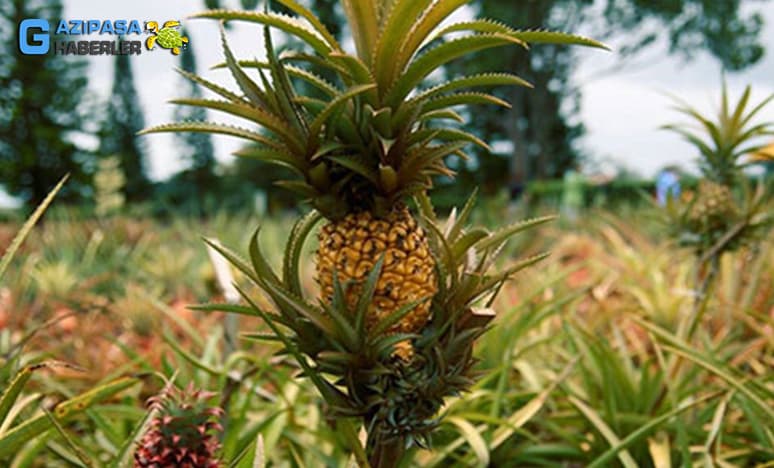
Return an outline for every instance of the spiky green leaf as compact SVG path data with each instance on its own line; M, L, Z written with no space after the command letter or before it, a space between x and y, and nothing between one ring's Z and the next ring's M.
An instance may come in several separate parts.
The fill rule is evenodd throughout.
M339 279L337 273L334 269L333 276L333 297L330 305L321 301L321 304L326 314L332 318L332 324L336 327L337 333L328 336L334 337L333 343L341 351L347 350L354 351L360 348L361 339L362 335L358 334L355 327L350 319L352 313L347 302L344 288L352 287L351 282L346 282L343 286Z
M426 219L428 222L433 224L437 222L437 218L432 205L431 201L426 192L420 192L415 195L414 199L417 206L419 210L421 217Z
M395 79L405 70L412 58L422 45L427 42L431 33L447 18L458 9L467 4L471 0L443 0L433 2L428 9L424 12L419 20L413 24L410 30L405 36L397 49L398 53L393 59L395 63Z
M458 261L462 260L467 252L472 247L478 242L487 237L488 237L489 233L486 229L480 228L475 228L464 234L458 239L455 238L455 240L452 245L452 250L455 260ZM451 243L452 242L450 234L448 237Z
M294 357L304 371L304 375L310 378L325 399L330 405L347 409L351 409L350 400L339 390L327 381L307 363L306 359L300 352L297 347L290 338L277 327L276 323L261 309L252 300L243 290L238 287L237 289L240 293L259 313L267 324Z
M319 54L324 56L331 51L331 47L320 37L316 31L297 19L286 15L268 12L223 10L210 10L195 14L190 17L195 18L208 18L221 20L225 22L234 21L243 21L271 26L281 30L289 34L299 38L309 45Z
M5 271L24 240L32 230L33 227L42 216L45 211L52 202L56 195L68 179L69 175L65 175L47 195L27 220L11 242L0 260L0 277L1 279Z
M372 54L380 31L379 31L376 6L374 0L343 0L344 12L348 19L348 25L350 26L359 57L366 63L370 63Z
M399 180L407 180L411 177L419 174L435 162L453 153L467 144L466 142L453 142L437 146L431 146L410 152L405 158L398 169Z
M475 298L486 294L499 284L511 278L514 274L547 258L551 254L547 253L538 254L519 261L505 270L490 278L488 278L481 282L473 296Z
M357 85L352 87L327 103L326 107L317 115L309 127L309 147L316 150L319 144L320 134L325 124L326 125L333 114L335 113L352 98L375 88L375 85Z
M348 169L353 172L362 176L374 184L379 184L379 176L378 169L372 165L373 161L362 155L354 154L352 155L339 155L327 156L326 159L330 160Z
M284 151L280 151L273 149L269 149L253 146L246 146L232 153L235 156L247 158L265 162L282 166L293 170L300 175L304 175L306 166L305 161L298 157Z
M232 250L225 246L215 239L204 238L204 242L213 248L231 263L236 268L257 284L259 279L256 275L256 270L249 265L241 256Z
M555 31L535 29L533 30L517 30L510 35L529 44L547 44L570 45L577 45L610 50L609 46L601 42L581 36L573 34Z
M307 183L303 181L293 180L282 180L274 182L274 185L286 189L295 193L305 198L310 199L319 196L319 192L314 187Z
M506 73L483 73L474 75L461 77L432 87L419 93L411 100L421 101L439 96L460 89L476 87L493 86L522 86L532 88L532 84L517 75Z
M124 377L100 386L95 387L77 396L58 404L53 410L54 417L60 422L66 422L91 407L140 382L134 378ZM28 419L22 423L6 432L0 439L0 458L5 458L14 453L27 442L33 438L39 436L52 429L53 425L47 415L43 414Z
M264 41L273 81L276 90L275 95L279 105L282 110L280 114L290 121L291 125L303 135L307 132L307 124L301 108L294 101L295 93L287 71L278 59L275 53L272 39L268 26L264 26Z
M476 187L468 198L460 213L456 217L455 221L448 231L447 238L450 242L454 243L462 232L465 225L468 221L470 215L476 203L478 191L478 187Z
M191 81L207 89L232 102L245 102L244 98L210 81L202 77L177 67L175 70L182 76ZM226 63L224 62L222 67L227 67Z
M446 128L438 129L430 128L416 131L411 136L408 143L412 145L422 142L429 138L430 139L444 140L449 142L462 141L475 144L488 151L491 151L491 147L482 140L471 133L462 130L450 128Z
M463 117L458 113L450 109L442 109L423 113L418 121L423 123L428 122L432 120L440 120L444 119L448 120L452 120L459 123L463 123L464 121Z
M261 286L272 298L277 305L285 313L294 314L303 317L310 322L322 333L329 337L341 337L333 323L329 315L324 314L322 310L304 301L290 292L279 283L267 281L263 281Z
M294 154L303 154L304 150L302 143L303 136L288 124L283 118L261 108L248 105L247 103L237 103L226 101L206 99L190 98L172 99L170 102L174 104L192 106L221 111L231 115L243 118L258 124L275 133Z
M264 92L244 71L239 65L230 48L227 41L223 24L220 25L221 42L226 61L226 65L240 88L247 98L253 105L267 109L269 111L277 112L281 110L273 106L270 98Z
M218 123L202 121L185 121L177 123L164 124L144 129L137 134L142 135L153 133L159 133L198 132L220 134L233 136L263 144L268 147L273 148L281 152L288 152L288 149L280 142L259 133L242 128L230 125Z
M416 307L427 301L432 299L432 296L426 296L416 300L412 301L406 304L379 320L379 321L369 333L369 335L374 337L382 335L393 326L399 323L404 318L410 314Z
M398 0L389 13L383 30L380 35L377 43L371 66L374 71L376 81L381 89L386 90L391 84L399 71L397 62L395 58L395 46L404 40L419 16L424 12L433 0Z
M327 43L333 50L341 50L340 46L334 37L327 28L314 13L294 0L278 0L278 2L305 19Z
M314 209L296 222L291 231L286 247L285 254L283 258L283 281L292 293L300 296L302 293L299 271L301 260L301 253L305 242L311 231L323 216Z
M480 34L455 39L435 47L424 53L409 65L405 72L399 76L385 98L385 103L396 108L404 98L432 72L455 59L474 52L500 46L519 44L519 41L509 36L498 34Z
M519 222L502 228L489 235L487 238L479 242L476 246L477 251L482 252L488 249L496 246L507 240L514 235L525 230L556 219L556 216L550 215L552 216L547 216L535 218Z
M279 286L281 283L279 278L269 264L267 259L261 250L259 241L260 225L255 231L251 237L249 247L249 251L250 257L255 274L259 280L259 284L263 286L264 283Z
M378 280L381 273L384 260L384 255L382 254L377 261L369 273L357 302L355 310L355 329L358 334L362 336L365 331L365 318L372 301Z
M492 104L508 108L512 107L508 102L489 94L477 92L462 92L434 98L427 101L422 108L423 112L429 112L450 107L462 105L485 104Z
M74 367L62 362L52 361L45 361L40 363L27 365L15 374L11 381L4 390L0 399L0 425L5 424L5 420L25 386L36 370L60 367Z

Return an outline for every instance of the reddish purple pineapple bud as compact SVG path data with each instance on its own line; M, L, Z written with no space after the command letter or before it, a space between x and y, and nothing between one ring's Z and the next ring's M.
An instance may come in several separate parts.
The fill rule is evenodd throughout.
M217 419L224 413L221 408L209 406L206 402L213 397L214 393L195 390L191 384L183 391L172 385L167 386L160 394L148 400L148 405L156 414L149 424L148 429L138 444L134 457L136 468L163 468L170 467L193 468L218 468L223 465L217 455L220 445L217 435L223 430Z

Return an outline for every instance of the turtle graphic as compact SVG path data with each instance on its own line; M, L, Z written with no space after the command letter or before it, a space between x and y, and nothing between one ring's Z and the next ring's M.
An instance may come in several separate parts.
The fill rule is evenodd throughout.
M181 35L177 28L180 26L180 22L172 20L164 23L160 30L157 21L150 21L145 23L145 29L152 35L146 39L146 48L151 51L156 44L166 49L170 49L174 55L179 55L181 47L189 41L188 37Z

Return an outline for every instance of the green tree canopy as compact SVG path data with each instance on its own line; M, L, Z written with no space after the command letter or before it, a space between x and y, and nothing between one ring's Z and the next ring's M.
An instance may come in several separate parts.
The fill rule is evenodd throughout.
M619 47L614 51L622 60L632 57L658 42L659 37L669 43L669 52L685 59L691 59L702 51L710 52L727 71L740 70L757 62L762 56L765 47L759 42L763 21L759 13L742 11L743 0L710 1L706 0L663 0L657 1L635 0L534 0L515 4L510 0L478 0L475 4L481 17L495 17L519 27L537 27L583 33L599 39L615 40ZM516 48L503 49L458 63L448 71L450 75L463 71L467 74L479 70L491 70L496 64L501 69L522 74L535 85L535 89L513 88L494 91L513 105L510 110L491 106L476 110L470 124L485 142L508 142L499 160L482 165L485 172L475 176L481 181L508 183L513 190L534 179L558 177L581 156L575 140L585 132L579 117L580 92L570 76L578 63L577 51L572 48L538 45L528 54ZM507 181L503 175L507 163ZM489 157L478 150L479 157Z
M0 5L0 180L8 192L34 205L38 204L66 173L70 173L70 179L58 196L59 200L79 200L90 195L90 172L93 168L92 155L73 142L73 136L84 131L84 126L89 122L82 101L87 86L86 61L55 55L22 55L18 45L19 23L26 18L42 18L53 22L61 18L62 4L57 0L4 0Z

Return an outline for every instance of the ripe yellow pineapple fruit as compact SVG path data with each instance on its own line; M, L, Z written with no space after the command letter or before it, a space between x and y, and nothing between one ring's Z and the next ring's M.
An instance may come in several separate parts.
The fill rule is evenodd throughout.
M353 282L352 286L346 292L346 300L350 309L354 310L367 277L382 256L383 265L366 318L366 329L371 330L377 323L405 305L432 297L437 290L435 265L425 233L405 206L397 206L384 217L378 219L368 211L349 214L339 221L330 222L320 230L316 268L321 291L329 302L334 294L334 270L340 282ZM406 333L416 333L424 327L430 315L430 302L426 300L420 303L405 317L388 331Z

